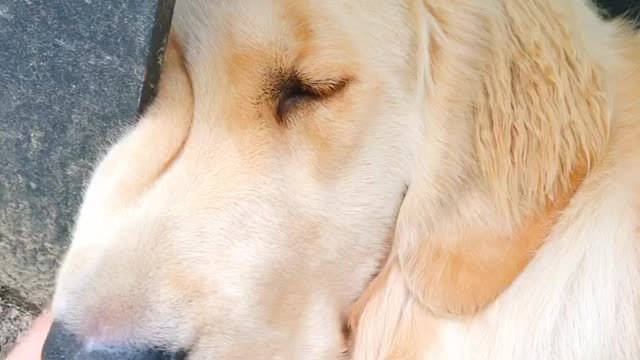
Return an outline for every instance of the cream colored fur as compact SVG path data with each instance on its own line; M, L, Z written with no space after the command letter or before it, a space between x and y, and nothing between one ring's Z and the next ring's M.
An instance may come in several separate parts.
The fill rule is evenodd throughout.
M60 271L52 309L56 318L92 346L119 344L189 349L189 359L406 359L445 360L640 359L640 38L621 23L604 23L585 2L574 0L242 0L178 1L159 94L148 112L110 149L95 171L78 217L72 245ZM296 72L310 84L344 84L340 89L282 110L283 83Z
M464 19L465 26L449 23L452 30L435 32L449 61L437 60L447 68L444 82L430 81L426 91L442 108L431 106L429 121L438 124L460 119L474 124L468 152L450 150L447 156L455 156L448 174L434 182L432 174L441 174L442 156L433 158L435 151L425 151L424 167L434 166L417 192L414 206L404 211L411 198L406 198L400 213L396 242L398 256L389 260L385 270L386 281L368 298L356 331L354 359L640 359L640 234L639 230L640 142L640 41L622 26L601 23L581 2L513 1L495 2L451 1L425 1L433 9L430 18L438 18L437 11ZM582 162L589 168L588 175L555 224L531 262L510 287L487 308L472 316L459 319L431 315L419 298L428 298L434 287L424 286L421 269L433 266L419 249L425 233L465 232L467 227L492 226L508 230L566 186L573 167ZM445 197L439 211L429 200ZM403 214L415 218L403 222ZM443 131L449 139L453 131ZM474 246L461 242L462 248Z

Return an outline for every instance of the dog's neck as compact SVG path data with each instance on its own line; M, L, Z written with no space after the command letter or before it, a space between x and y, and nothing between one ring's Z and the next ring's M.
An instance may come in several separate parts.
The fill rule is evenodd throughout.
M620 154L640 154L640 147L619 149L633 142L626 138L640 137L640 105L636 98L640 81L640 43L614 45L623 49L623 57L610 64L589 52L576 34L587 30L571 28L570 12L560 13L553 1L468 1L433 0L425 2L429 20L435 21L423 50L429 53L429 65L425 71L427 108L423 127L425 142L419 153L419 167L427 170L415 174L400 215L391 255L379 275L355 305L350 321L355 329L360 318L366 323L359 341L376 340L378 352L389 354L412 346L412 339L424 345L424 334L432 322L411 321L403 318L403 310L421 308L430 316L474 315L499 296L524 269L583 185L621 160ZM607 65L615 65L618 73L634 73L635 81L612 77ZM607 43L603 57L616 56ZM631 155L628 159L632 168L640 165ZM397 330L383 330L390 326Z

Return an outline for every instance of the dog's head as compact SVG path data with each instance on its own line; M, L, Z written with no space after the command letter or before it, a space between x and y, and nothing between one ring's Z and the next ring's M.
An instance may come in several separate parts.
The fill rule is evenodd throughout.
M415 57L417 42L412 29L413 14L400 3L381 1L375 6L359 2L250 0L246 1L177 1L173 33L167 51L158 97L139 123L112 147L93 175L78 218L72 245L61 269L53 306L55 317L69 332L96 346L165 347L171 350L187 349L192 359L335 359L343 349L342 328L350 306L383 261L409 176L410 147L417 139L419 70Z
M532 113L504 92L528 92L497 81L486 86L485 76L492 62L498 70L512 58L492 58L491 26L499 15L493 5L480 1L348 1L250 0L242 1L178 1L157 98L138 124L113 146L97 168L85 195L71 247L60 271L53 307L58 331L73 335L84 350L112 353L154 348L174 352L184 350L191 359L334 359L344 350L343 328L350 308L387 257L397 224L396 244L407 269L422 269L414 258L417 241L438 222L451 235L474 226L484 229L481 216L504 214L504 228L518 225L518 215L536 207L539 199L522 190L528 185L555 189L579 156L580 145L570 149L572 124L566 124L553 154L534 141L523 143L513 137L546 131L519 125L518 119L506 118L504 124L488 121L513 110L528 118ZM561 152L568 162L556 166L547 162ZM536 175L530 178L520 166L522 159ZM415 270L406 280L418 283Z

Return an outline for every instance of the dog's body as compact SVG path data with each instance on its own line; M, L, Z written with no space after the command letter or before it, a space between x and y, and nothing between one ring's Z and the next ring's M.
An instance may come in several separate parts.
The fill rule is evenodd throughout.
M352 1L276 0L211 1L179 1L158 97L137 126L113 147L97 169L85 196L72 246L60 274L53 310L59 323L88 343L106 346L188 349L189 359L333 359L347 346L352 359L498 360L519 359L640 359L640 37L620 23L605 23L581 0L454 0ZM350 315L350 332L345 339L342 329Z
M583 2L557 2L533 1L526 5L514 0L511 6L532 12L509 12L507 17L498 17L494 29L504 33L494 34L497 51L514 51L502 36L513 37L522 42L516 52L533 50L505 61L499 53L491 53L492 71L486 78L505 76L501 71L510 71L512 76L501 79L528 102L540 116L512 131L524 131L534 143L520 154L512 153L521 134L508 134L490 141L512 142L512 148L498 155L492 146L490 155L505 164L483 163L493 173L503 165L510 168L500 174L496 190L512 207L519 196L509 191L508 171L525 171L528 187L520 188L537 196L550 194L549 190L534 189L536 181L544 181L576 165L576 159L561 164L576 148L561 150L557 137L560 126L545 120L562 122L563 112L553 113L557 109L571 110L551 104L571 92L569 81L581 82L583 92L573 94L594 101L595 91L607 98L600 104L579 104L585 111L574 125L596 124L599 118L606 122L606 128L576 128L573 146L590 148L599 159L591 164L585 178L579 169L579 179L559 177L569 184L561 209L545 225L549 230L535 235L545 234L531 261L510 287L487 308L475 315L457 320L433 317L412 293L401 257L389 262L383 273L386 280L373 284L366 295L366 304L359 304L355 316L361 316L355 350L358 359L640 359L640 41L638 36L612 24L604 24L594 17ZM563 71L561 67L570 72L592 61L592 68L547 92L540 92L536 71L548 71L549 80ZM489 93L485 90L481 96L503 96L488 106L488 110L506 117L519 115L501 112L499 101L509 98L503 94ZM523 92L514 82L519 66L524 66L529 88ZM441 227L456 226L462 217L452 216L442 222L432 225L437 233ZM549 31L546 45L536 48L535 38L539 31ZM556 51L567 55L545 63L545 56ZM469 246L470 256L483 255L465 242L462 247ZM594 88L587 83L598 77L602 82ZM501 218L482 218L483 222L502 222ZM572 51L582 51L571 64ZM560 19L553 11L563 11ZM552 10L544 18L541 12ZM505 122L521 119L499 119ZM510 7L505 0L503 10ZM455 286L464 285L464 279Z

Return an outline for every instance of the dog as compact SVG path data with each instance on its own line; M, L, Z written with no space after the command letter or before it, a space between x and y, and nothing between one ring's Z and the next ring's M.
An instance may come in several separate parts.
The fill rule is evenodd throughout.
M68 340L47 342L47 350L85 356L202 359L422 359L427 360L564 359L640 359L640 37L624 21L603 21L588 2L565 0L241 0L178 0L157 97L141 119L113 144L94 171L77 218L71 245L59 271L52 309L56 321L49 336Z

